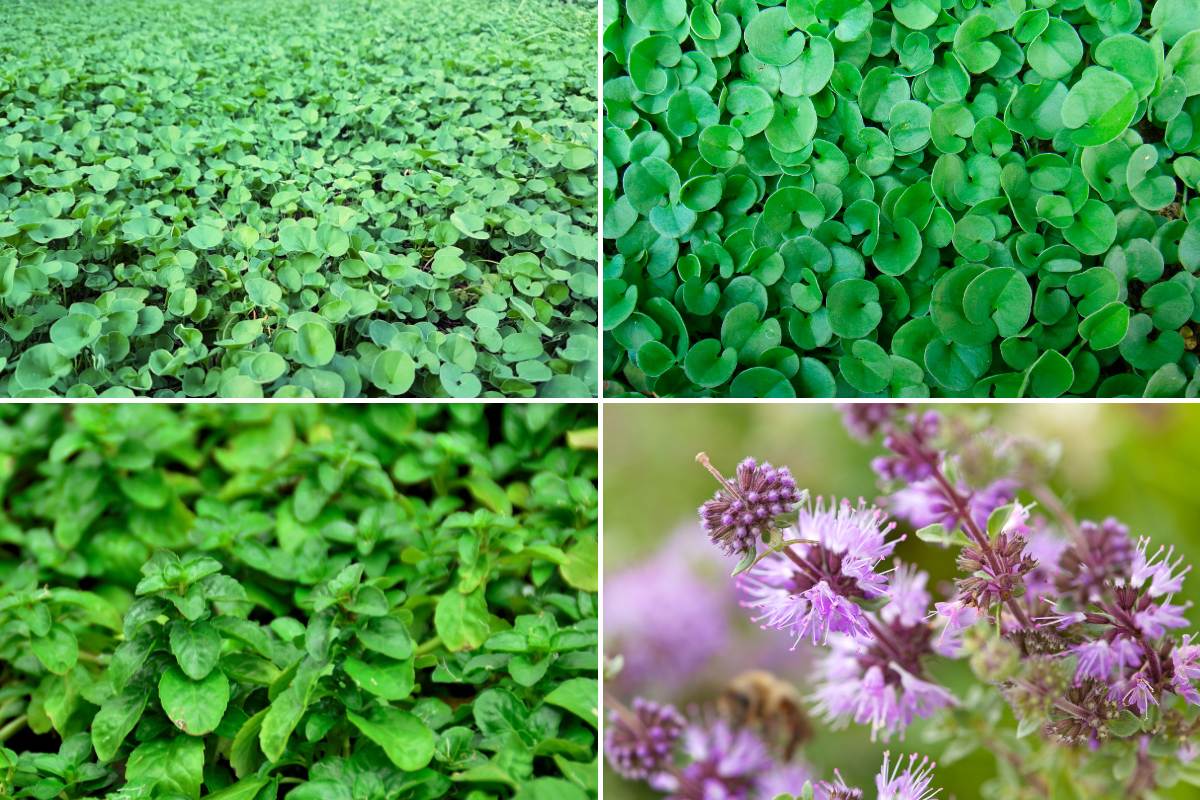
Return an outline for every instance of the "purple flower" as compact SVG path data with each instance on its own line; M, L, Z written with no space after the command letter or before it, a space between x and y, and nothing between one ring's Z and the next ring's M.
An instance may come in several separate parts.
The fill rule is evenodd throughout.
M923 756L918 763L916 754L910 755L906 766L903 759L898 759L893 766L890 761L890 752L885 752L883 763L875 781L878 800L930 800L940 793L941 789L930 789L935 764ZM839 771L835 770L835 781L816 783L814 795L817 800L861 800L863 796L862 790L848 786Z
M1080 523L1079 539L1064 551L1059 560L1058 587L1062 591L1073 595L1079 604L1097 601L1105 591L1105 587L1121 577L1129 574L1133 564L1134 547L1127 527L1110 516L1101 523L1086 521Z
M1068 540L1050 529L1040 525L1034 527L1026 539L1025 551L1036 563L1036 567L1027 574L1026 579L1027 596L1032 600L1050 599L1058 592L1057 582L1061 572L1059 561L1071 544Z
M683 739L683 749L688 761L686 766L672 774L659 774L650 783L656 789L666 792L670 800L751 800L756 782L762 774L773 768L774 762L765 743L754 733L744 728L736 728L717 718L713 722L693 724L686 729Z
M942 453L933 446L933 440L940 431L941 417L935 410L907 415L905 428L897 426L888 431L883 442L884 446L892 451L892 455L877 458L872 461L872 468L883 480L893 480L911 483L932 477L942 458Z
M817 713L836 727L852 722L871 726L871 739L881 738L886 741L894 734L901 733L917 717L928 717L938 710L956 703L952 695L941 687L919 677L921 657L929 651L930 632L928 628L904 629L896 626L891 629L887 641L876 640L867 645L844 637L830 638L831 651L818 662L818 687L813 696Z
M888 603L880 611L881 618L889 624L898 620L904 627L914 627L922 623L926 615L931 597L926 589L929 574L896 560L887 593Z
M1173 594L1181 591L1184 577L1191 569L1190 565L1179 570L1184 559L1181 555L1173 564L1171 560L1174 554L1174 546L1168 549L1160 546L1153 556L1146 556L1150 541L1148 537L1141 537L1138 542L1130 572L1130 584L1138 588L1142 587L1148 579L1150 585L1146 593L1151 597L1158 597Z
M940 793L940 789L931 789L932 772L936 764L923 757L918 764L916 754L910 754L907 766L903 766L903 760L899 758L889 771L890 752L885 752L883 764L876 778L877 800L928 800Z
M895 414L908 406L904 403L876 403L867 402L835 404L842 413L844 426L851 435L862 441L868 440L891 422Z
M1191 604L1177 605L1164 602L1160 604L1149 603L1145 608L1134 613L1134 619L1138 628L1150 638L1161 638L1170 629L1187 627L1188 623L1183 614Z
M726 648L730 634L730 620L727 608L734 595L722 584L720 590L699 576L695 559L688 552L702 551L703 556L722 564L720 556L696 536L696 528L692 525L667 541L664 547L645 561L606 576L604 600L605 623L604 631L609 651L622 653L623 667L617 680L628 689L667 682L677 685L685 682ZM687 625L679 625L679 619L688 619Z
M835 777L834 782L824 781L817 783L814 787L814 800L862 800L863 794L860 789L848 786L845 782L839 771L834 769Z
M1141 649L1136 643L1125 637L1119 636L1111 640L1101 639L1076 645L1068 650L1077 657L1075 680L1076 686L1089 678L1104 681L1109 680L1115 670L1136 666L1142 657Z
M960 598L947 602L939 602L935 604L936 615L943 620L942 629L934 646L935 651L942 655L953 657L957 655L962 646L961 633L975 624L979 617L977 609L964 603Z
M1176 646L1171 655L1172 677L1172 687L1175 693L1183 697L1191 704L1200 705L1200 694L1193 683L1200 679L1200 645L1192 645L1193 635L1186 635L1182 640L1180 644Z
M957 561L959 570L968 576L957 581L958 595L963 601L983 610L997 603L1006 602L1023 593L1025 576L1036 567L1036 562L1025 552L1025 541L1021 535L1001 530L986 550L973 541L961 549Z
M709 470L721 484L713 498L705 502L699 509L701 523L713 542L727 555L740 554L756 548L757 542L774 530L776 518L791 511L802 498L788 469L772 467L769 463L758 464L753 458L747 458L739 464L733 481L728 480L715 469L704 454L699 454L696 459Z
M962 526L965 521L960 516L954 503L948 498L941 484L934 477L904 485L892 494L889 501L889 510L897 516L906 520L916 529L934 524L940 524L950 531ZM1010 480L998 480L979 492L973 492L963 484L959 484L957 492L966 499L971 519L980 529L986 529L988 518L995 509L1013 500L1016 483Z
M686 723L681 714L671 706L663 705L641 698L635 698L629 709L614 710L610 712L605 742L605 754L614 770L625 777L636 780L646 780L672 766L674 750L684 731Z
M823 499L800 508L795 526L785 531L785 538L802 542L765 556L736 580L745 598L742 604L758 613L752 618L764 627L786 631L798 641L807 636L816 644L825 642L830 632L866 636L869 630L866 618L854 600L878 597L887 590L887 578L876 571L879 562L891 554L898 540L887 540L893 526L882 512L860 501L857 508L845 500L826 508Z
M1141 675L1137 675L1132 683L1132 688L1122 697L1125 705L1137 709L1139 716L1144 716L1150 704L1158 705L1158 701L1149 682Z
M805 766L793 763L786 764L776 764L757 779L754 789L755 800L773 800L780 795L799 795L805 785L811 778L811 773Z

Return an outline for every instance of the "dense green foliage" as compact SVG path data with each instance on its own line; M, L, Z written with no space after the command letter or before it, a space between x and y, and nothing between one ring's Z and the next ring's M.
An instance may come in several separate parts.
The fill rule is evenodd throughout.
M451 14L432 0L234 0L214 4L168 0L6 4L0 47L0 394L215 396L593 396L596 392L596 216L594 7L583 3L464 0Z
M594 409L581 405L192 406L0 406L0 798L218 798L222 800L386 800L447 797L588 800L597 794L597 511Z
M934 0L625 0L606 5L604 41L605 162L605 366L611 393L759 396L1195 396L1200 389L1195 329L1200 319L1200 125L1200 12L1191 0L1070 0L1057 2Z

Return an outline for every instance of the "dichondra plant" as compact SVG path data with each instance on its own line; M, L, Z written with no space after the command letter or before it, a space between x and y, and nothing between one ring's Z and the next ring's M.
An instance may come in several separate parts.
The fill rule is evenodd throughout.
M424 0L341 2L335 10L316 0L230 0L210 7L180 0L67 2L6 6L0 53L0 396L337 397L596 396L598 374L594 10L586 3L475 0L446 15Z
M654 396L1195 396L1197 389L1196 325L1200 320L1200 209L1199 205L1200 16L1190 0L1032 2L905 0L618 0L607 4L604 25L604 350L608 393Z

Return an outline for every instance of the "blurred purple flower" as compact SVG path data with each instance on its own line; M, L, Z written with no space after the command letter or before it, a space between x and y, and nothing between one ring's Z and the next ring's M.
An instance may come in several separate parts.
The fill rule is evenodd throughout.
M1175 693L1183 697L1191 704L1200 705L1200 695L1193 682L1200 680L1200 645L1192 644L1194 638L1192 634L1183 637L1181 641L1172 652L1171 664L1172 670L1172 687Z
M755 800L753 792L760 776L773 768L775 764L765 743L754 733L743 728L735 728L722 719L690 724L683 735L683 751L687 765L671 774L661 773L651 780L652 787L667 793L669 800Z
M834 405L841 411L845 428L855 438L865 442L890 423L896 414L907 408L908 404L904 403L844 403Z
M1137 666L1142 658L1141 648L1127 637L1117 636L1112 641L1101 639L1075 645L1069 650L1077 657L1075 679L1076 686L1089 678L1108 682L1118 670L1123 678L1125 668Z
M1027 597L1032 601L1052 599L1058 590L1057 582L1061 574L1060 559L1070 546L1069 541L1043 524L1036 524L1026 539L1025 548L1026 554L1036 561L1036 566L1026 576Z
M1118 578L1129 574L1133 564L1134 546L1127 527L1114 518L1110 517L1099 523L1085 520L1079 524L1079 537L1061 555L1058 561L1057 585L1060 591L1074 596L1077 603L1084 604L1098 600L1104 592L1106 586Z
M947 602L939 602L935 604L936 615L943 621L942 628L936 641L932 645L934 650L944 656L953 657L958 655L962 646L962 632L973 625L979 618L979 611L972 606L965 604L960 598Z
M699 559L711 557L714 561L720 558L706 545L698 547L695 527L691 526L668 540L665 546L647 560L605 576L604 627L608 650L622 654L623 668L616 681L628 689L641 689L653 684L681 685L727 647L730 635L729 607L732 598L725 582L714 584L703 579L697 568Z
M928 574L896 559L887 594L888 602L879 612L884 622L890 623L897 621L905 627L915 627L921 624L926 616L931 597L925 587L928 581Z
M755 785L754 796L756 800L773 800L780 795L799 795L807 781L811 780L811 773L804 765L792 763L790 764L776 764L758 778Z
M879 457L872 461L872 468L882 479L907 482L911 483L932 477L944 455L932 444L940 430L941 416L936 410L910 414L906 419L907 427L902 430L899 426L889 429L882 442L886 448L892 451L892 455Z
M686 723L683 717L674 707L653 702L639 697L635 698L628 709L610 711L605 740L605 755L613 769L626 778L637 780L646 780L672 767L674 750L685 729Z
M929 478L904 485L890 496L888 503L889 511L898 517L906 520L915 528L920 528L933 524L942 524L948 531L960 527L964 522L936 479ZM980 529L986 529L988 519L994 510L1012 501L1015 497L1016 481L1001 478L981 491L973 492L961 483L958 488L959 494L967 498L969 511L972 520Z

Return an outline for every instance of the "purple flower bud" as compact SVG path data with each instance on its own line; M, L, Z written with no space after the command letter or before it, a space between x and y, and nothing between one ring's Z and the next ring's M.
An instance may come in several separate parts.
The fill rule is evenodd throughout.
M759 539L770 533L774 528L774 518L790 511L802 499L787 469L775 469L768 463L759 464L751 457L740 462L733 480L727 479L711 466L706 456L702 454L696 458L721 482L721 487L712 498L700 507L699 514L702 525L712 541L728 555L740 554L755 548Z
M614 770L625 777L636 780L645 780L671 766L675 748L683 733L686 725L684 718L675 708L636 697L628 710L610 712L605 744L605 754Z
M877 458L872 461L872 467L882 479L915 482L931 477L944 455L932 444L940 429L941 416L935 411L928 412L911 414L906 418L907 428L893 427L884 438L883 443L894 455Z

